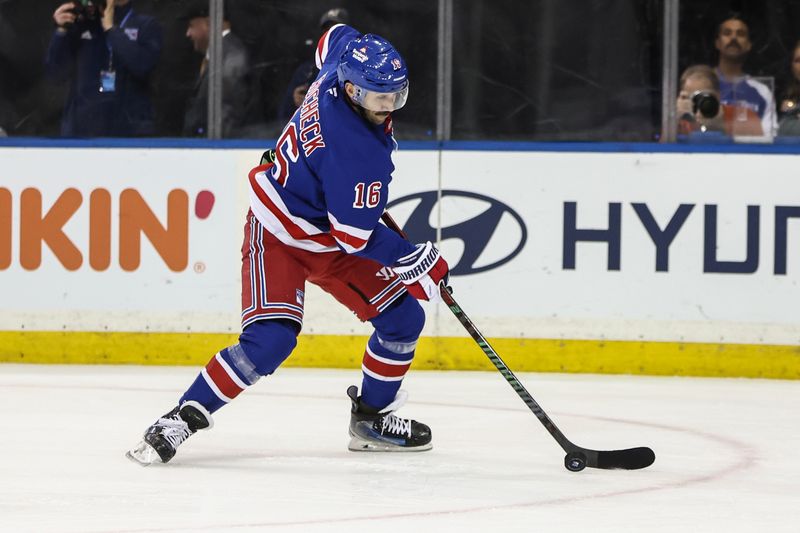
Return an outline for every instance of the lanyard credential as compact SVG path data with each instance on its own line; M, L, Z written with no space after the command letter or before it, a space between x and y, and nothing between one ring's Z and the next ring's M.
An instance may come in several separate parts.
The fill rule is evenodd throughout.
M116 91L116 74L113 67L113 52L110 43L106 39L106 44L108 51L108 59L109 57L108 70L100 70L100 81L99 92L104 93L112 93ZM120 29L124 28L125 25L132 12L131 8L122 20L120 24Z
M108 71L113 71L113 55L112 48L107 39L106 44L108 50L109 60ZM133 12L131 8L122 20L119 25L120 29L123 29L127 21Z

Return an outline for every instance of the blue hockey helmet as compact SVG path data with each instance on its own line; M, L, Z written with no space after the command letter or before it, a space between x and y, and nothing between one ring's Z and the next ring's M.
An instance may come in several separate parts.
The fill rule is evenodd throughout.
M352 99L364 108L376 112L397 110L404 106L407 99L409 83L406 63L389 41L375 34L366 34L349 42L339 61L337 69L338 81L342 88L349 81L356 88Z

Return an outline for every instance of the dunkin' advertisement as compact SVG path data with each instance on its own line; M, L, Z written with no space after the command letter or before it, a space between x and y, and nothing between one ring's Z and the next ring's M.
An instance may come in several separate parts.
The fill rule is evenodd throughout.
M794 155L642 153L585 153L401 150L394 155L396 170L388 192L390 212L415 242L436 241L450 264L456 298L490 336L513 338L592 339L796 345L799 322L795 313L800 267L800 186L794 176ZM247 206L247 173L260 156L257 150L37 148L6 148L0 157L0 330L96 331L235 332L239 330L242 227ZM308 284L306 294L305 333L332 335L366 334L370 331L332 298ZM426 336L464 336L464 331L442 305L427 304ZM353 190L356 204L365 191Z
M236 159L224 151L73 149L3 150L0 184L0 286L3 296L0 317L1 328L144 331L226 330L237 325L241 215L237 206Z

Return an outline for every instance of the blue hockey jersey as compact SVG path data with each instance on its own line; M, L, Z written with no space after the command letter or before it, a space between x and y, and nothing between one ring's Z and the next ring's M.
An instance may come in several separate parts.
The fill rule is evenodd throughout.
M759 116L764 134L769 137L773 136L777 130L777 116L774 97L771 89L761 82L746 76L730 80L725 77L717 67L716 71L719 78L721 103L737 107L743 106L752 110Z
M339 24L328 30L320 40L315 54L320 73L309 89L303 102L284 129L276 145L275 165L255 168L250 174L250 191L251 209L262 225L285 244L309 251L322 253L342 250L347 253L367 257L388 266L415 250L413 245L379 222L386 205L394 167L391 156L396 146L392 131L390 116L384 124L375 125L364 119L350 107L338 84L337 71L338 61L349 41L361 35L348 25Z

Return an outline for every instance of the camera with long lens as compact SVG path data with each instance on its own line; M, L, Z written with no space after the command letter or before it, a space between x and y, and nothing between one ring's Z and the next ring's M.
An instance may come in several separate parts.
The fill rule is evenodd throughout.
M693 114L699 113L706 118L712 118L716 117L720 109L720 101L711 91L696 91L691 96Z

